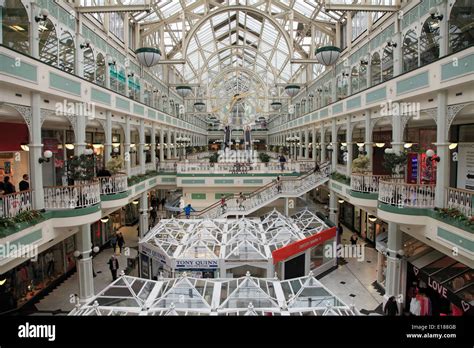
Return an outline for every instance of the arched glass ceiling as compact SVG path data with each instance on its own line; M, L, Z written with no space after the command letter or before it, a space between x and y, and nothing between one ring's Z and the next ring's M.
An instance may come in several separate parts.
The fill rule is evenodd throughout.
M183 59L183 38L207 15L217 12L201 25L189 42L186 56L187 64L183 66L173 66L174 70L189 83L208 82L212 79L212 75L231 66L240 66L251 69L261 76L267 75L268 84L286 83L291 81L305 83L307 78L305 66L290 63L290 49L283 35L293 35L293 58L310 58L312 48L330 43L335 32L335 22L341 19L343 13L335 11L325 12L322 8L323 0L274 0L270 1L250 0L218 0L211 2L203 0L163 0L152 2L153 11L149 13L144 12L133 15L133 20L141 23L142 37L146 45L158 46L166 52L167 59ZM254 11L233 10L231 6L248 6L266 14L262 15ZM145 0L116 0L125 5L143 4ZM236 51L222 49L235 46L249 46ZM324 70L319 66L309 78L313 78ZM314 44L311 39L311 25L316 27L314 34ZM293 28L291 28L291 12L293 16ZM210 71L200 72L208 67ZM229 11L221 11L225 7Z

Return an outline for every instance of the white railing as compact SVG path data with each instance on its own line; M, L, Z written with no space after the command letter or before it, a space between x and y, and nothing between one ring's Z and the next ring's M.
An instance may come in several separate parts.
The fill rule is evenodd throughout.
M423 184L407 184L401 179L390 179L388 180L380 180L379 185L379 195L378 200L383 203L393 205L400 207L423 208L434 208L435 204L435 185Z
M127 176L123 174L119 174L114 176L106 177L98 177L100 184L100 195L106 195L115 194L124 192L128 191Z
M83 208L100 203L100 196L101 190L99 181L95 181L84 184L71 186L64 186L46 187L44 188L45 208L49 210L63 210L81 208Z
M210 156L211 155L210 152L202 152L200 153L192 154L188 154L187 157L188 160L200 160Z
M146 163L145 166L145 170L146 172L151 171L156 171L156 165L152 163Z
M214 204L193 216L197 218L209 218L211 219L220 217L225 214L236 215L242 215L250 213L256 209L265 205L280 197L286 197L288 196L297 197L322 184L329 179L331 171L331 167L328 163L321 166L320 172L311 172L302 177L296 178L285 178L278 183L274 181L253 192L249 197L242 201L237 197L226 197L226 207L222 207L219 202Z
M215 163L203 162L177 162L177 173L210 173L208 172L217 173L234 174L257 173L286 173L301 172L300 162L294 162L284 163L282 171L282 165L278 162L272 162L264 163L260 162L248 163L222 162ZM310 167L314 169L314 164Z
M131 167L130 170L130 176L135 176L143 174L141 168L141 166L134 166L136 167Z
M1 206L0 213L0 217L8 218L12 218L19 214L23 212L32 210L33 190L28 190L15 193L0 196L0 202Z
M470 191L462 189L452 188L447 188L447 207L452 209L456 209L463 213L467 217L473 216L473 199L474 191Z
M177 162L160 162L158 166L158 171L161 172L166 172L175 173L176 171Z
M364 193L378 193L379 189L379 184L380 180L389 179L389 176L385 175L377 175L357 173L351 173L351 190L354 191Z

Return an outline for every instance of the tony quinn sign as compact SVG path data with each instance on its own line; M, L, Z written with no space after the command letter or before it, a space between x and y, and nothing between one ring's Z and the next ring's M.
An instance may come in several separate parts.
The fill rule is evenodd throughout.
M216 269L220 266L218 264L218 260L189 260L183 259L185 260L176 260L176 269Z

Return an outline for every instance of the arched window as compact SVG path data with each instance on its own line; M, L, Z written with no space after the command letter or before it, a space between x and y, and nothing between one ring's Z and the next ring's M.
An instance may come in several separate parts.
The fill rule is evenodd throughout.
M75 69L74 70L75 58L75 50L74 41L72 35L68 32L64 32L61 36L59 44L59 67L63 70L69 73L74 73Z
M101 86L105 87L106 71L106 64L104 56L100 53L97 55L96 74L96 83Z
M55 66L57 65L58 57L58 40L54 24L48 19L39 24L39 59L47 64Z
M449 47L450 53L457 52L474 44L474 3L470 0L457 0L451 11L449 21Z
M384 50L382 58L382 62L381 66L382 70L382 81L386 81L392 78L393 78L393 49L394 48L386 46Z
M357 66L354 66L352 69L350 79L351 77L351 90L352 94L354 94L358 92L360 87L359 85L360 83L359 70Z
M359 74L359 91L367 88L367 65L362 64L360 65Z
M375 52L372 56L371 63L371 86L378 85L381 81L381 62L379 53Z
M29 55L29 35L30 27L28 14L21 1L19 0L11 0L9 1L0 1L2 28L2 33L3 45L10 48Z
M89 48L84 51L83 56L83 60L84 68L83 72L84 78L92 82L96 81L95 80L95 70L96 72L95 65L94 54L92 49L90 48Z
M420 66L423 66L432 62L439 58L439 53L440 25L439 20L430 18L425 21L420 38Z
M402 51L403 57L403 73L414 69L418 67L418 40L415 31L409 30L405 35L403 42L403 47Z
M337 78L337 99L339 100L344 98L347 97L348 93L348 82L346 77L342 75L339 75Z

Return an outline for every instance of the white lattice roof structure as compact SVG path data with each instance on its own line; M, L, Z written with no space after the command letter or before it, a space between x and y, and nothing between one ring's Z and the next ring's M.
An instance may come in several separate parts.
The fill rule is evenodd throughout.
M68 315L75 316L126 316L130 315L151 316L254 316L271 315L275 316L286 315L348 316L360 314L355 308L347 306L324 286L311 274L305 277L282 281L275 279L254 278L248 273L246 277L235 279L198 279L190 278L185 275L179 278L170 279L148 280L127 276L122 276L103 290L86 304L77 307Z

